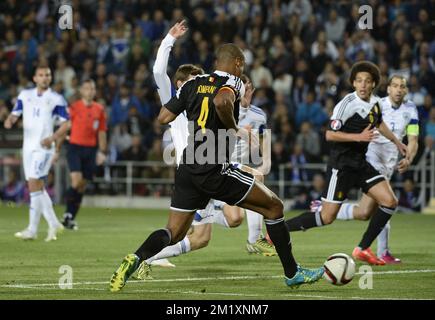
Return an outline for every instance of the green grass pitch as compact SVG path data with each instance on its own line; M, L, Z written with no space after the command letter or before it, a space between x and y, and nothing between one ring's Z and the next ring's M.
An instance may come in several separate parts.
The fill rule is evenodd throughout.
M131 210L82 208L78 218L80 231L65 231L56 242L45 243L46 223L41 223L38 241L24 241L14 238L13 234L28 225L27 206L13 208L3 205L0 210L0 299L190 299L212 300L234 299L435 299L435 216L398 214L392 218L391 248L403 261L402 265L373 267L373 289L361 289L359 283L364 279L358 273L350 284L340 287L333 286L322 279L319 283L291 290L284 285L281 266L278 257L266 257L247 254L245 250L247 227L245 221L239 228L228 229L218 226L213 227L212 239L206 248L171 259L177 268L153 267L154 281L129 281L120 293L109 293L108 282L112 273L118 266L124 255L134 251L152 231L165 225L167 217L167 210ZM368 223L355 221L336 221L332 226L306 232L291 233L295 257L300 264L309 267L319 267L328 255L340 252L349 254L360 239ZM58 269L64 265L71 266L73 273L73 289L60 289L59 280L62 276ZM60 215L62 208L58 207L55 211ZM357 272L362 265L357 262ZM296 213L287 213L287 218Z

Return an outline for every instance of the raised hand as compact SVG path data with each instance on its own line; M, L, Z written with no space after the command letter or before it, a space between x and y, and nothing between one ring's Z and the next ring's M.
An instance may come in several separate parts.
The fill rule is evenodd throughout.
M245 84L245 94L243 98L242 96L241 102L243 107L248 107L251 103L252 97L255 90L255 89L250 81Z
M408 149L406 145L401 142L397 145L399 151L404 157L408 158Z
M403 173L403 172L407 171L408 167L409 169L410 163L409 159L405 158L403 158L398 164L397 168L399 172L399 173Z
M48 137L42 140L41 143L42 146L48 149L51 148L53 141L54 143L54 139L51 135L50 137Z
M369 124L359 135L359 141L362 142L369 142L376 138L378 134L377 133L375 130L375 128L370 129L371 125Z
M177 39L184 35L187 31L188 29L186 25L186 21L185 20L181 20L183 21L177 23L169 30L169 34L173 36L173 37Z

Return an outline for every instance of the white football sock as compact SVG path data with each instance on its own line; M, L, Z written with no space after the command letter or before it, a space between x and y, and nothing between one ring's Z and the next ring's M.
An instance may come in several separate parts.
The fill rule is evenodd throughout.
M377 253L378 257L380 257L388 250L389 250L388 244L389 240L389 235L391 226L389 220L386 225L384 227L379 235L378 234L377 241L378 245L377 246Z
M150 264L152 261L166 258L178 256L184 253L191 251L190 241L187 236L184 239L173 245L165 247L165 248L155 255L145 260L147 264Z
M57 228L60 224L59 220L58 220L54 211L52 201L45 189L43 190L42 201L42 213L48 224L50 228Z
M36 234L37 232L42 210L42 203L41 199L43 194L42 191L38 191L30 193L30 198L29 219L29 223L28 228L32 233Z
M260 237L262 232L263 219L264 219L262 215L258 213L251 210L246 209L246 216L248 227L248 242L252 244L256 242Z
M337 219L340 220L353 220L354 218L353 214L353 210L355 206L355 204L347 203L343 203L341 206L339 211L337 215Z
M228 221L227 221L225 216L223 212L223 210L215 210L213 216L213 223L219 224L227 228L229 228L230 227Z

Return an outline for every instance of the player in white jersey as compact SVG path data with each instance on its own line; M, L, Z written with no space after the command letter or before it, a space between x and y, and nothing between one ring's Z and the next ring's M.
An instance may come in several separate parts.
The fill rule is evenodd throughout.
M215 206L214 202L210 200L210 204L202 212L210 217L201 223L195 228L195 232L190 234L177 244L165 248L161 253L147 260L147 263L154 265L167 266L175 266L166 259L166 258L202 248L207 245L211 229L210 221L217 218L213 213ZM187 31L184 20L172 27L166 36L162 41L158 50L153 69L153 75L158 88L158 93L163 106L172 98L172 88L171 81L167 73L167 67L170 52L176 40L184 35ZM172 141L175 148L176 164L180 163L183 151L187 145L188 135L188 122L185 113L181 113L175 120L170 123L170 129ZM184 82L196 76L205 73L202 69L190 64L180 65L175 74L173 81L177 89L181 87ZM226 216L217 221L229 227L236 227L242 222L243 216L238 212L242 209L233 209L225 209Z
M250 129L252 133L257 134L260 138L259 143L261 147L261 152L255 154L247 141L243 139L238 139L232 157L232 162L243 164L241 168L248 172L250 167L256 170L252 173L259 181L264 182L264 176L270 172L271 162L270 137L267 133L267 117L264 111L260 108L251 104L251 99L253 91L250 87L252 85L250 81L246 76L242 76L242 80L251 93L243 100L239 113L239 119L238 126ZM249 253L254 253L269 256L276 255L275 247L271 246L262 233L263 220L263 216L251 210L246 209L246 218L248 226L248 236L246 248Z
M37 86L32 89L26 89L20 92L13 110L4 123L5 129L10 129L22 115L23 119L23 162L25 177L28 183L30 194L29 226L24 230L16 233L16 237L26 240L36 239L41 212L49 225L48 234L45 241L57 240L57 232L64 228L56 217L50 197L44 187L44 179L48 174L52 163L58 158L59 150L54 144L65 135L70 125L66 102L62 96L55 92L49 87L52 79L50 68L41 66L36 68L33 80ZM60 122L60 127L54 133L54 127Z
M383 121L400 141L406 134L408 141L408 157L398 160L399 152L395 144L381 135L377 136L374 140L370 142L366 156L368 162L377 170L389 180L390 180L396 167L400 173L406 171L412 162L418 150L418 136L419 132L418 119L418 113L415 105L412 101L404 100L407 93L407 87L406 78L399 75L393 75L389 80L387 90L389 95L380 100ZM338 214L337 219L346 220L354 219L359 220L368 220L376 211L378 207L375 201L365 193L358 204L343 204ZM389 222L379 235L377 253L378 257L383 260L388 264L400 263L400 259L394 257L390 252L388 242L390 227Z

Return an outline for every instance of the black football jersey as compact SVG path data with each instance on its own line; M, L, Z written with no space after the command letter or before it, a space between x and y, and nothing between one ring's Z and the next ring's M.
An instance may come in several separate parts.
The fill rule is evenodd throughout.
M339 131L350 133L361 133L369 124L371 128L379 126L382 122L382 112L379 103L379 98L372 96L369 103L359 98L355 91L345 96L335 107L330 121L328 130ZM351 168L360 168L365 161L369 142L331 142L329 165L337 169L342 169L346 167Z
M182 164L193 165L196 167L200 164L204 170L208 170L210 166L229 162L230 156L234 149L235 137L232 139L225 137L226 129L224 125L217 114L213 100L219 90L225 88L234 92L236 99L234 106L234 117L237 124L239 113L240 99L244 86L240 78L225 72L220 71L216 71L211 74L201 75L187 81L180 87L176 94L165 106L170 111L177 115L186 110L189 130L188 144L183 153Z

